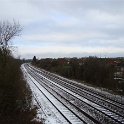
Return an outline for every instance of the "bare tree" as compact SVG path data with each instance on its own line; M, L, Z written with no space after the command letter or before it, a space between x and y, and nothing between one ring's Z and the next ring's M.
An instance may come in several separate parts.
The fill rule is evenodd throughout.
M6 66L8 60L11 55L11 51L9 46L10 42L14 37L19 35L22 29L22 28L18 22L17 24L14 20L13 22L3 21L5 22L0 22L0 58L1 62L0 60L1 67L5 67L5 64Z
M7 21L3 21L5 22L0 22L0 47L5 48L7 48L9 44L9 42L10 42L13 37L14 39L14 37L19 35L22 29L22 28L19 23L17 23L14 21L11 23Z

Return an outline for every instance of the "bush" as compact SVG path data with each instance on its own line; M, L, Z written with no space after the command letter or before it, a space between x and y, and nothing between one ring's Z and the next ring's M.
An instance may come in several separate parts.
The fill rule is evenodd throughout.
M34 117L36 114L36 108L31 109L32 98L31 91L24 80L23 81L22 73L20 69L21 61L13 58L10 54L3 54L1 49L0 56L0 123L3 124L29 124L38 123L36 122L31 122L31 121ZM7 50L6 53L8 52Z

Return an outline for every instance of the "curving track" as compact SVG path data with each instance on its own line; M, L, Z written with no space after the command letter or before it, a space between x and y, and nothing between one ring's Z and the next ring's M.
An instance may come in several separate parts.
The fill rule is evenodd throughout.
M93 89L85 86L74 81L72 81L57 75L44 70L39 69L30 65L31 64L24 64L24 67L27 73L32 81L35 85L49 101L57 110L63 117L66 121L67 123L74 124L124 124L124 105L123 100L118 99L120 98L115 99L112 95L105 94L100 92L101 91L96 91ZM46 90L44 94L43 90L39 87L41 87L45 90Z

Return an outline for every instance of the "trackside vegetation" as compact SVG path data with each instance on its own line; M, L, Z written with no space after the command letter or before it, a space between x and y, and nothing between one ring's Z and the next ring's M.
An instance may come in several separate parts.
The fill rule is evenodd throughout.
M10 49L9 42L13 37L18 35L21 30L20 25L15 23L2 22L1 24L0 22L0 124L39 124L39 122L33 121L34 117L36 116L36 112L37 112L35 107L32 107L32 93L30 89L27 84L23 78L23 76L20 67L22 63L22 61L13 57Z

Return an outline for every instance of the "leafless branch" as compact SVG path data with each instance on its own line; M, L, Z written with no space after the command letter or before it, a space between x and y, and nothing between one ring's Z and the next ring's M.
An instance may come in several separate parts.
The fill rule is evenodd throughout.
M21 32L22 28L18 22L17 24L14 20L13 23L9 23L8 21L4 22L0 22L0 46L7 48L9 44L9 43L13 37L14 39L15 36L19 36L20 32Z

